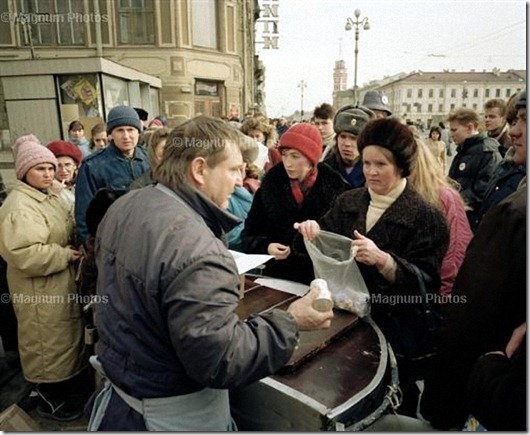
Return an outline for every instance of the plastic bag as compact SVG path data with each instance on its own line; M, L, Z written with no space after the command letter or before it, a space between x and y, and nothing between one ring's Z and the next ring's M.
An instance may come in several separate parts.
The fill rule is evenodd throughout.
M352 240L344 236L325 231L320 231L319 235L311 241L304 239L305 246L313 263L315 277L326 280L336 307L355 313L362 318L370 313L370 295L361 273L357 265L352 252Z

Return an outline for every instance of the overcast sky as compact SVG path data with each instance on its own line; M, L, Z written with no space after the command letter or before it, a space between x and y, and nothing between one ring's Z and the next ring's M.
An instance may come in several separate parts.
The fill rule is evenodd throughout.
M437 1L359 0L259 0L261 5L277 3L279 16L279 48L266 50L258 43L255 48L266 68L266 103L268 117L288 115L301 108L301 92L298 85L302 79L307 83L304 93L304 112L310 112L322 102L332 102L333 72L336 60L345 59L348 73L348 87L352 89L354 80L354 30L347 32L344 28L347 17L355 18L354 9L361 9L361 18L369 17L370 30L360 29L358 61L358 86L399 72L426 71L440 71L453 68L457 71L507 69L526 69L526 40L527 6L524 0L473 1L453 0ZM256 40L262 41L263 24L257 23Z

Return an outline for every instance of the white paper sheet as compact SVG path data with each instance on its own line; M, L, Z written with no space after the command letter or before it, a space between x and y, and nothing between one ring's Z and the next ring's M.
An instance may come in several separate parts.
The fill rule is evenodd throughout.
M271 288L289 293L298 296L302 296L309 290L309 286L302 284L286 280L274 278L259 278L255 280L255 283Z
M236 251L229 250L233 257L236 263L238 270L238 274L243 274L250 270L262 265L274 257L269 255L253 254L247 254Z

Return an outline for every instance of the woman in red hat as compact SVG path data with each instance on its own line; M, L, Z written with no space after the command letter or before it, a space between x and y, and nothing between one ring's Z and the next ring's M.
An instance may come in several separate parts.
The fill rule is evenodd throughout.
M242 238L244 253L271 254L274 258L266 263L265 275L309 284L314 277L313 266L303 244L293 246L294 238L297 232L294 228L293 223L308 219L317 220L324 215L335 199L349 187L339 174L324 163L319 163L323 149L321 135L316 127L308 123L302 123L291 126L281 137L278 149L281 154L282 161L271 168L266 174L254 197L253 202L245 223Z
M55 189L58 194L70 204L73 205L75 201L75 194L74 189L77 175L77 171L81 163L82 157L82 153L78 147L69 142L61 140L57 140L48 144L47 147L55 156L58 162L57 170L55 173L55 179L63 186L59 186L55 182Z

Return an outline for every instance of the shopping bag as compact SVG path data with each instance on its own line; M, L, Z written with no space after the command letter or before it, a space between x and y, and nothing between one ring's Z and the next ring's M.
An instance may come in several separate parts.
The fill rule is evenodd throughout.
M325 231L320 231L318 236L311 241L304 239L305 246L312 261L316 278L325 279L328 285L335 307L355 313L362 318L370 313L370 297L369 292L352 252L352 240L344 236Z

